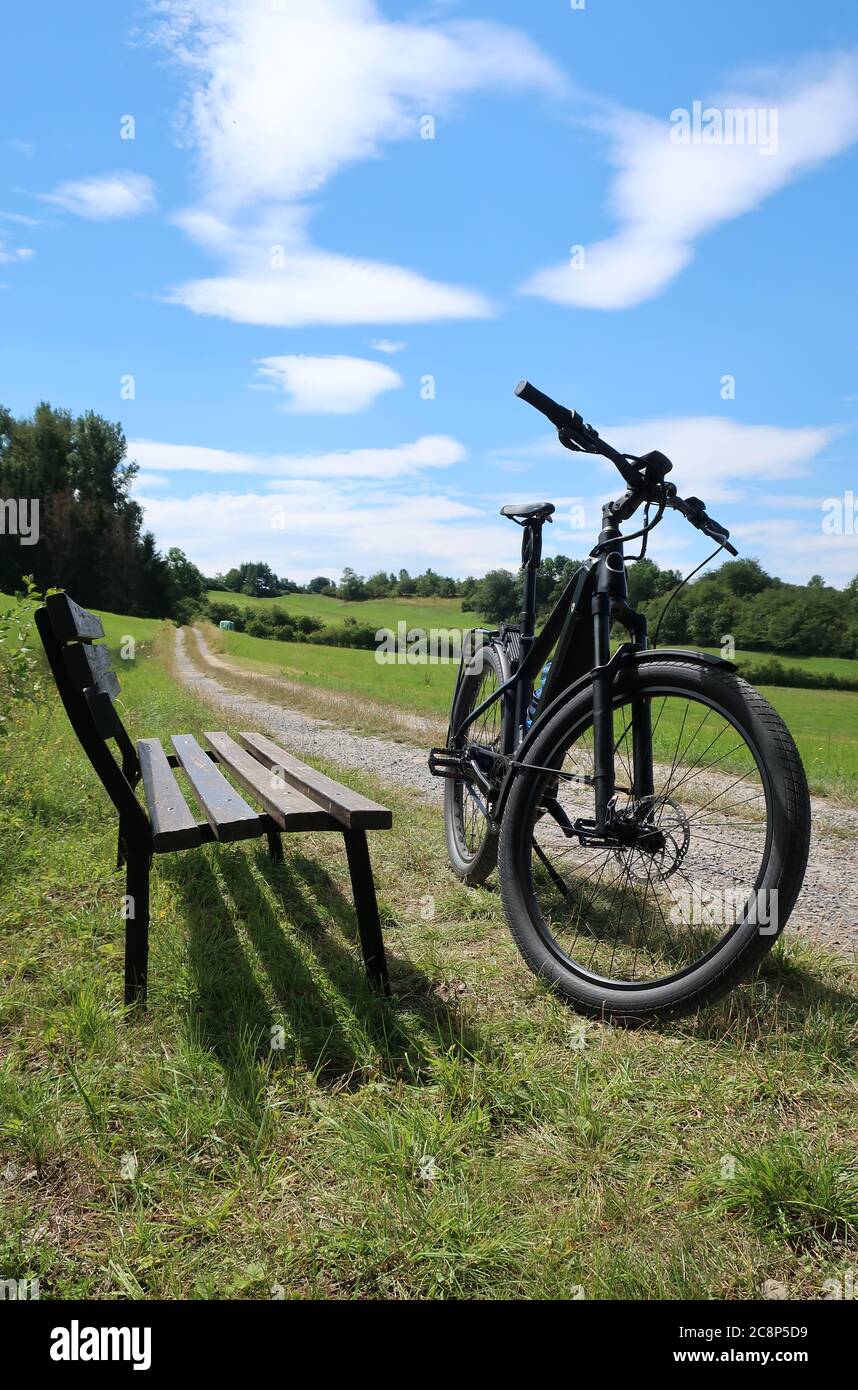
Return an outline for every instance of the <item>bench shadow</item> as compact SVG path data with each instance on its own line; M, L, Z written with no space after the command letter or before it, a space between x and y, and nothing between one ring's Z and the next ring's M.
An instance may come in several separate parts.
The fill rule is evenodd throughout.
M260 1062L304 1067L322 1086L355 1089L380 1077L426 1085L434 1058L452 1049L469 1056L486 1056L488 1047L452 1001L439 997L435 983L387 941L394 998L382 999L366 982L353 905L321 865L303 855L290 856L287 836L285 861L271 861L263 842L252 852L219 852L215 868L205 852L195 854L193 866L169 861L162 868L181 896L188 933L188 957L195 990L188 1021L219 1062L232 1095L245 1107L256 1108ZM282 1048L272 1053L272 1028L283 1028Z

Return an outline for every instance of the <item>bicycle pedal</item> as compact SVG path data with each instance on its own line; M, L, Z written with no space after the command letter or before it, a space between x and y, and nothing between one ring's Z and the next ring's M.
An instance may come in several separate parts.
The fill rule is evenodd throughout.
M448 748L434 748L429 752L428 763L430 772L435 776L453 778L462 776L462 754Z

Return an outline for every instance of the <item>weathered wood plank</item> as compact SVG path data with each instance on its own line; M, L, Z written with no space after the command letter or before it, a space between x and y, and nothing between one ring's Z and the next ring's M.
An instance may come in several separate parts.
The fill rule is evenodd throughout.
M77 605L65 592L47 595L45 602L55 634L60 641L89 641L105 637L103 626L98 617Z
M264 768L261 763L226 734L221 732L206 732L204 738L237 782L254 796L282 829L291 831L339 829L339 823L313 801Z
M194 737L189 735L173 735L171 740L180 763L190 782L195 795L219 841L231 841L255 837L263 833L265 826L259 813L253 810L221 774Z
M154 848L158 852L194 847L203 841L195 818L183 795L160 741L156 739L145 739L138 742L137 748L146 801L152 825Z
M86 643L75 642L65 647L63 653L69 674L76 687L82 690L95 686L113 699L121 692L119 682L111 666L111 658L108 649L102 645L97 646Z
M294 787L324 809L342 825L350 829L386 829L392 826L392 813L387 809L305 764L264 735L244 731L239 736L242 743L264 767L277 769L283 781Z

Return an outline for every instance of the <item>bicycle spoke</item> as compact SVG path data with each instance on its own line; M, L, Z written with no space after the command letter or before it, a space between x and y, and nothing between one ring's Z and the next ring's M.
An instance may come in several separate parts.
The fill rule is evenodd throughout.
M534 804L549 793L552 802L533 823L534 892L548 930L565 956L578 968L603 980L656 982L688 968L735 926L738 911L754 891L766 850L766 796L757 764L739 731L704 699L664 693L653 698L653 737L669 752L664 762L654 756L655 796L635 802L631 761L633 721L632 699L614 707L619 733L614 742L616 790L612 814L629 825L629 842L592 840L595 805L594 785L581 780L593 767L592 728L590 722L565 749L554 784L545 779ZM591 826L585 835L569 833L577 824ZM749 820L758 805L761 818Z

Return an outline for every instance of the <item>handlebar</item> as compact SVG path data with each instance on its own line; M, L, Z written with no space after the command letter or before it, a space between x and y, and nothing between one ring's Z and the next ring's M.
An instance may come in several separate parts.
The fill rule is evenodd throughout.
M706 513L704 502L695 497L683 499L677 494L675 486L664 481L666 474L672 470L672 462L656 450L640 458L620 453L601 439L596 430L575 411L561 405L540 391L525 379L515 387L515 394L546 416L557 429L560 441L566 448L605 456L613 462L633 493L640 492L640 500L661 500L663 505L681 512L691 524L712 539L720 542L729 553L735 556L739 552L728 542L729 531Z
M576 430L584 425L582 417L572 410L559 404L543 393L526 380L521 380L515 388L515 394L527 403L545 415L558 430Z
M712 539L720 542L729 553L735 556L739 553L728 540L730 534L728 529L709 516L701 499L694 497L683 499L675 494L668 502L669 506L678 511L699 530Z

